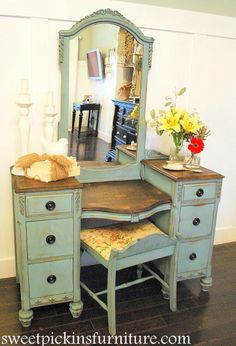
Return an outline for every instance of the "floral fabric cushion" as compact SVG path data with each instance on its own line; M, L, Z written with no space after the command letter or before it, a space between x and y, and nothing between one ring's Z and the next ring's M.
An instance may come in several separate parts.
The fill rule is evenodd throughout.
M143 220L143 221L136 223L121 224L103 227L84 230L81 231L81 241L83 242L100 254L105 260L109 260L112 248L113 249L120 251L132 244L136 241L150 235L154 234L158 234L165 235L162 231L148 220Z

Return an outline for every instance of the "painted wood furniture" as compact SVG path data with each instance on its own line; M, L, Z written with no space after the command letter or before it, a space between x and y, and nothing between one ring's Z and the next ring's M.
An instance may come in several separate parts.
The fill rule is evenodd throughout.
M80 296L80 260L79 256L80 238L81 192L82 185L74 178L70 178L55 182L45 183L20 176L12 176L15 234L16 262L17 279L20 283L21 303L21 308L19 312L19 319L24 327L28 327L31 323L33 316L32 308L36 307L64 302L70 302L69 306L72 316L75 318L79 317L83 307Z
M94 118L95 120L95 135L96 137L98 132L98 128L100 109L100 104L94 103L73 103L72 120L72 128L71 132L74 133L74 129L76 114L77 110L79 112L79 116L78 133L78 138L80 137L82 124L83 118L83 113L84 111L88 111L87 129L89 129L92 124L92 129L94 126Z
M217 211L220 198L223 176L211 170L201 167L202 173L196 173L189 171L169 171L163 168L165 161L161 160L145 160L142 162L141 175L144 180L150 183L169 195L172 200L172 206L171 211L164 211L153 217L155 224L171 237L176 237L178 240L179 248L177 270L177 280L180 281L197 277L201 278L201 289L206 292L212 283L211 270L211 262L216 221ZM168 261L163 260L157 263L158 268L166 275L168 274Z
M81 246L83 250L87 252L108 270L107 279L107 289L94 293L83 281L81 284L82 288L86 290L91 297L100 304L100 306L106 310L108 315L108 330L111 335L116 335L116 290L122 289L152 279L158 280L168 290L170 299L169 303L171 311L176 311L176 290L177 288L176 275L177 253L176 240L170 238L152 223L146 220L135 223L128 223L96 228L84 230L81 231ZM116 272L122 269L135 265L141 265L150 274L148 275L116 286ZM169 281L165 281L146 264L146 262L159 259L164 257L168 258L170 263L168 276L165 277ZM98 297L104 293L107 294L107 305Z

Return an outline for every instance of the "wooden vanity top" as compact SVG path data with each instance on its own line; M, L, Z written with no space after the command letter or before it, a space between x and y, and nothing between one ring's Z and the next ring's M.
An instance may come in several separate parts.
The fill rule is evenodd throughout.
M135 159L136 159L136 150L131 150L127 149L127 145L121 144L123 145L119 145L118 148L118 149L126 154L131 157Z
M13 187L15 192L18 193L32 192L47 191L63 190L72 189L77 189L82 187L83 186L76 178L72 177L56 181L45 183L47 182L41 182L41 181L25 177L26 176L18 176L12 175Z
M82 211L101 211L117 213L130 214L142 212L149 210L161 204L171 203L171 199L170 196L148 183L141 180L134 180L130 181L111 182L93 183L88 183L83 185L82 204Z
M220 179L224 178L224 176L218 173L203 167L199 168L203 171L199 173L191 171L174 171L165 169L164 170L163 165L167 164L165 160L143 160L142 163L144 165L151 168L156 171L162 174L175 181L196 180Z

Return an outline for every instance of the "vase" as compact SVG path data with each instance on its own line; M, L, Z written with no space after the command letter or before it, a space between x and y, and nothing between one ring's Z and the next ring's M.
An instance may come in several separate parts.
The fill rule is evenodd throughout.
M177 146L173 144L171 147L170 151L169 160L172 163L183 163L185 159L185 151L182 144L178 146Z
M185 163L186 168L194 169L195 168L199 168L200 166L200 153L187 153L186 160L186 165Z

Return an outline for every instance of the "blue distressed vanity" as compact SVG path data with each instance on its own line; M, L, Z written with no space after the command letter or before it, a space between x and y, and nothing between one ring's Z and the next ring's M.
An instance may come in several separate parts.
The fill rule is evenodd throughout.
M218 203L219 203L223 176L203 167L201 174L189 171L174 172L163 169L165 162L162 155L145 150L146 128L145 116L147 77L151 64L153 39L144 35L136 26L116 11L107 9L98 11L76 23L70 30L59 31L59 50L62 80L61 91L61 118L59 126L59 137L67 137L70 111L69 96L70 84L69 75L71 51L70 41L83 36L84 31L92 27L99 31L99 25L107 25L109 29L114 26L128 32L137 47L136 40L142 47L141 53L136 50L131 54L138 55L140 63L138 73L133 65L123 66L133 72L132 83L140 73L139 116L137 130L137 151L129 151L125 145L116 147L116 161L111 163L80 162L81 170L80 176L55 182L44 183L23 177L13 177L13 188L16 258L17 279L20 284L21 296L21 308L19 312L19 318L23 326L29 326L33 317L32 308L67 301L73 318L79 317L83 307L80 295L80 239L81 221L98 219L115 222L122 221L137 223L142 220L148 219L174 241L177 251L177 267L175 280L180 281L192 278L201 278L201 290L208 290L212 283L211 272L211 261ZM156 266L168 281L169 265L168 257L154 262ZM105 108L101 101L100 123ZM168 298L169 291L163 286L163 294ZM112 119L114 112L113 97L110 101L113 108Z

